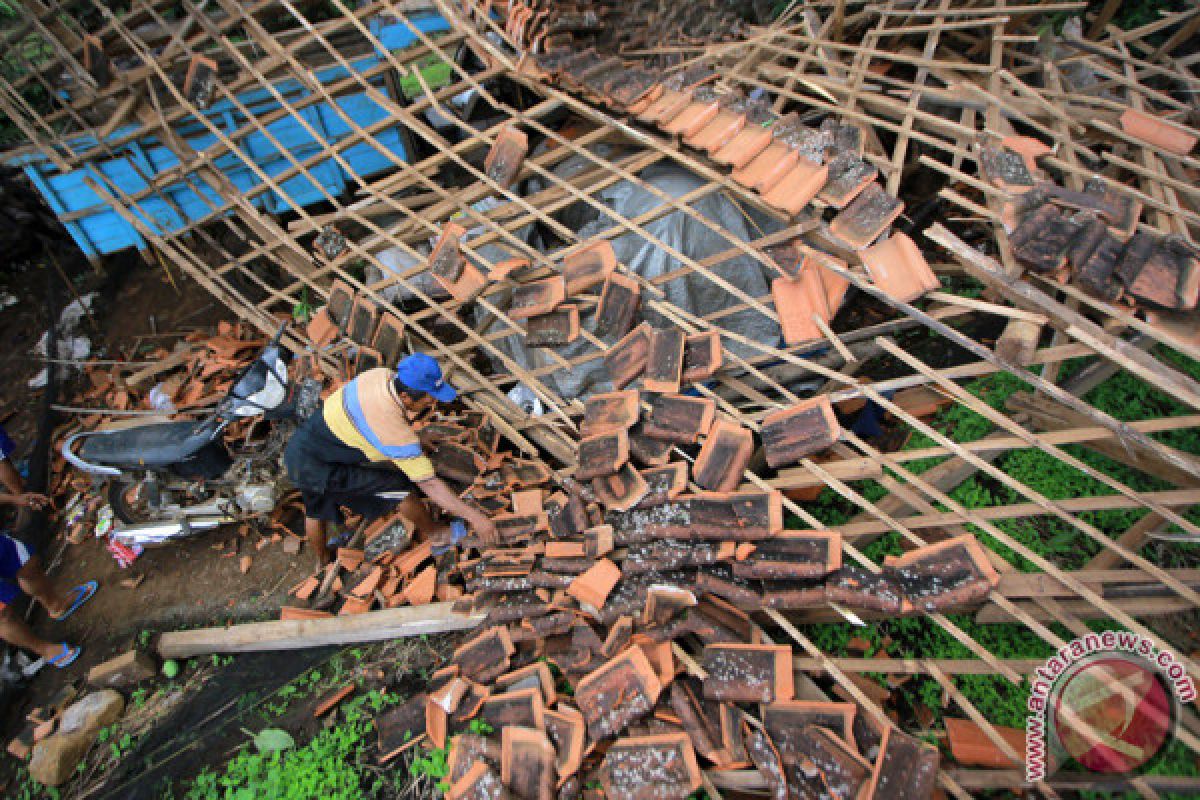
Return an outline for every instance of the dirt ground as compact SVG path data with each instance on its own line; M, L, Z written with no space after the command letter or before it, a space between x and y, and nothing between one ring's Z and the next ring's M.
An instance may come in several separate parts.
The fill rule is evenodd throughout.
M26 713L68 681L81 681L91 666L129 648L143 633L274 617L291 587L309 573L308 554L287 555L278 542L256 549L257 533L242 537L233 529L207 533L190 542L147 551L130 569L121 569L100 540L92 537L77 545L69 544L53 522L42 551L53 578L66 588L91 579L101 583L97 597L65 623L53 623L37 608L30 621L41 636L83 644L83 654L75 664L61 672L49 667L37 675L19 701L0 711L0 737L7 743ZM78 292L98 291L93 314L96 327L84 330L93 340L92 358L137 360L139 350L173 343L172 335L213 327L221 319L231 318L229 311L194 283L176 273L169 282L161 268L149 266L133 253L108 264L102 274L85 264L76 267ZM5 289L18 297L20 303L0 312L0 337L10 355L0 360L0 385L10 387L1 400L0 419L19 446L14 461L20 466L32 452L43 393L27 388L27 381L42 368L42 361L29 353L46 326L46 277L41 266L13 275ZM144 578L136 589L121 588L120 580L137 576ZM243 575L239 568L239 553L252 556L251 568ZM237 540L237 548L213 549L216 543ZM71 293L59 286L60 306L70 301Z

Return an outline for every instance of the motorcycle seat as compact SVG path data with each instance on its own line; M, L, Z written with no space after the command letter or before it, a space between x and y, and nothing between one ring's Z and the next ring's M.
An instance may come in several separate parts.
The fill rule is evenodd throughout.
M167 422L93 433L83 439L78 452L80 457L91 463L107 466L129 468L163 467L182 462L199 451L212 440L218 424L212 420Z

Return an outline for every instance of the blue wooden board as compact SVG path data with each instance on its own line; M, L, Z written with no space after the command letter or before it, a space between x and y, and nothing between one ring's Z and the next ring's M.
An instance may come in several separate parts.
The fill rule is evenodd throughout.
M88 258L147 244L137 230L85 183L86 176L98 183L99 174L131 197L148 188L146 179L178 166L179 159L155 137L147 136L114 148L119 157L96 160L63 175L44 155L24 155L8 162L23 169L57 215L87 212L65 226ZM319 160L303 172L281 182L282 193L267 189L251 199L254 205L273 214L340 196L348 185L408 160L398 123L342 151L341 158L350 172L332 157ZM129 209L149 230L164 236L213 215L224 203L217 189L193 174L161 191L171 202L152 194ZM271 178L294 166L265 134L257 131L237 140L237 152L228 152L212 160L213 166L243 194L264 183L248 162ZM302 163L326 148L291 114L264 127L296 162ZM299 110L305 124L331 145L350 136L353 127L325 100ZM335 98L338 110L363 129L386 119L388 112L363 91ZM370 32L390 51L404 49L417 39L405 22L370 20ZM220 99L203 112L207 120L227 136L248 122L232 100ZM219 143L217 137L200 121L189 117L173 130L199 153ZM242 107L259 117L281 106L267 88L257 88L236 96ZM446 20L436 13L413 13L407 21L426 34L450 29ZM274 89L291 104L310 95L299 81L288 79L275 84ZM339 65L317 71L316 76L324 86L345 78L350 73ZM350 62L354 71L363 72L379 64L383 57L375 52ZM96 137L80 136L65 143L76 154L97 146ZM134 125L121 127L110 133L109 141L118 141L139 128ZM383 93L381 76L371 83Z

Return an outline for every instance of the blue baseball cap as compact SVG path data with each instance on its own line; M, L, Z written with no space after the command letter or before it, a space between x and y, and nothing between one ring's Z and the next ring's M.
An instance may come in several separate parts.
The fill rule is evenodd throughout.
M396 379L407 389L428 393L441 402L452 402L457 396L456 390L444 380L442 371L436 360L422 352L405 357L397 366Z

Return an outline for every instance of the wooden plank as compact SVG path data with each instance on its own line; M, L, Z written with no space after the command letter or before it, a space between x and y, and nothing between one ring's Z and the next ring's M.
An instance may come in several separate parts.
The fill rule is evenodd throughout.
M454 602L446 602L369 612L351 616L312 620L280 620L202 629L177 631L163 634L158 645L159 655L164 658L184 658L211 653L234 653L300 649L319 646L380 641L429 634L446 633L473 629L483 622L485 614L462 614L453 611Z

